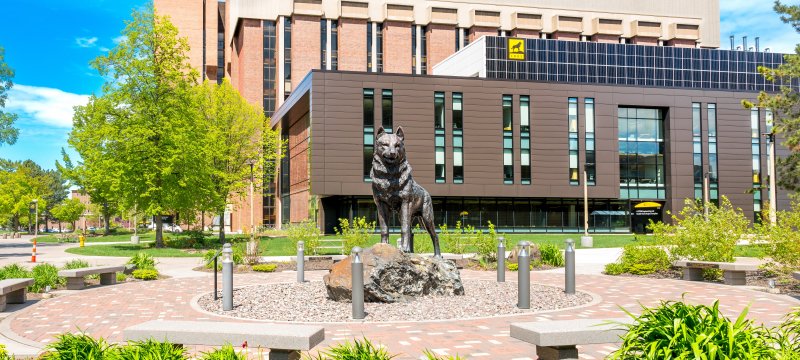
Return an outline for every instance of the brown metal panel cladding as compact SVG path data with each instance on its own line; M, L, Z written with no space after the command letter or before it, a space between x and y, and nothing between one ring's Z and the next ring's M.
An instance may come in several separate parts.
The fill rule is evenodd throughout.
M752 195L744 192L751 187L750 162L749 111L741 108L739 99L750 94L732 92L565 84L404 75L314 72L312 91L312 146L320 145L323 151L312 153L312 175L320 174L320 181L314 180L312 191L320 195L371 195L370 185L362 181L362 88L376 88L376 121L380 112L379 89L393 89L395 124L404 126L408 156L414 171L415 179L428 189L433 196L508 196L582 198L582 187L569 185L567 174L567 97L579 97L580 124L585 123L584 97L595 98L598 184L589 190L592 198L617 198L619 191L617 112L618 106L652 106L668 109L665 118L667 156L668 208L679 210L683 205L683 198L693 197L691 111L692 101L707 103L717 103L720 192L729 196L736 206L752 214ZM444 91L446 95L446 154L447 184L435 184L433 176L434 162L433 106L434 91ZM514 95L515 153L515 185L502 184L502 97L505 93ZM455 90L463 93L465 184L452 184L452 94ZM531 119L532 185L521 185L519 177L519 95L529 95L531 99ZM586 144L581 140L581 154ZM766 165L766 157L762 155L762 164ZM317 86L324 86L324 91L318 91Z

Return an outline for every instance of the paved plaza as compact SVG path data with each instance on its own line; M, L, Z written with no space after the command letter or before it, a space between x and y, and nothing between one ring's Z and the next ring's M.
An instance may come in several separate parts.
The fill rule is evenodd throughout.
M400 354L399 359L416 359L426 348L440 354L457 354L471 358L502 359L536 359L534 346L509 337L509 324L517 322L575 319L611 318L624 316L621 307L636 312L641 304L651 306L663 299L681 300L682 295L688 302L708 304L720 298L720 310L729 317L733 317L750 305L749 317L770 326L778 323L791 308L800 306L800 301L785 295L776 295L745 288L710 283L596 275L587 270L577 276L578 290L591 293L595 301L582 307L549 312L474 319L438 321L374 323L369 322L347 323L323 323L327 338L317 349L345 340L364 337L385 345L390 352ZM196 303L198 297L212 291L213 279L211 274L190 270L201 261L194 259L159 259L160 265L173 278L149 282L134 282L75 291L62 291L54 298L29 303L24 306L11 306L0 324L0 331L12 350L17 349L23 354L45 346L54 340L56 334L79 331L114 342L121 341L124 328L150 320L244 321L214 315L200 310ZM235 274L235 286L295 282L296 272ZM614 344L581 346L581 359L600 359L615 349ZM532 272L532 282L554 286L563 286L563 274L556 272ZM495 281L495 272L462 270L462 279ZM3 263L23 261L18 247L4 247L0 255ZM62 253L61 245L43 247L44 253L64 261L77 256ZM95 264L124 263L124 258L87 258ZM320 281L327 271L311 271L306 274L307 281ZM510 281L516 280L516 273L509 272L506 276ZM496 301L516 302L515 297Z

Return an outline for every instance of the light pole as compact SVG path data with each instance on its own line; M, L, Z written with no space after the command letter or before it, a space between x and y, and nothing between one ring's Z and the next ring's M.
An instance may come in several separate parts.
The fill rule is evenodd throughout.
M254 181L254 166L256 161L253 159L249 159L245 162L250 166L250 184L249 188L250 204L250 237L251 241L254 241Z
M704 219L708 222L709 214L709 210L708 205L710 200L709 187L709 172L703 172L703 209Z
M38 199L33 199L31 203L34 208L34 209L30 212L34 214L35 222L34 234L33 243L32 258L32 262L35 263L36 261L36 251L38 232Z
M770 132L761 134L767 139L768 165L768 175L769 181L768 185L769 187L768 191L769 195L769 220L771 225L775 225L776 221L777 202L776 191L776 170L775 163L776 165L775 156L775 136L774 132Z
M581 238L581 247L593 247L593 238L589 234L589 222L588 199L588 167L594 166L594 163L585 163L583 170L583 178L584 212L584 234Z

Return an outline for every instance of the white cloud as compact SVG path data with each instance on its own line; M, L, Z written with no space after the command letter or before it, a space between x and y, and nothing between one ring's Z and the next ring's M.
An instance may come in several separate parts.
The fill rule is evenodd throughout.
M85 37L81 37L75 39L77 45L84 48L88 48L96 46L96 43L98 39L97 37L93 37L89 38Z
M128 39L127 38L127 37L123 35L116 37L112 39L112 40L114 44L118 44Z
M31 86L17 84L8 92L9 96L6 105L6 109L10 112L19 114L21 119L28 118L38 124L63 128L70 128L72 125L73 107L79 105L84 105L88 102L89 95L82 95L67 92L54 88Z

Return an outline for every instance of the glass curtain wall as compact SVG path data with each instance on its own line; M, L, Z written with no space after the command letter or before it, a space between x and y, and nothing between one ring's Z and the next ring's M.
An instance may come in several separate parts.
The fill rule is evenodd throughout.
M663 132L663 110L655 108L637 108L619 107L618 112L618 135L620 163L620 197L624 199L665 199L664 137Z

